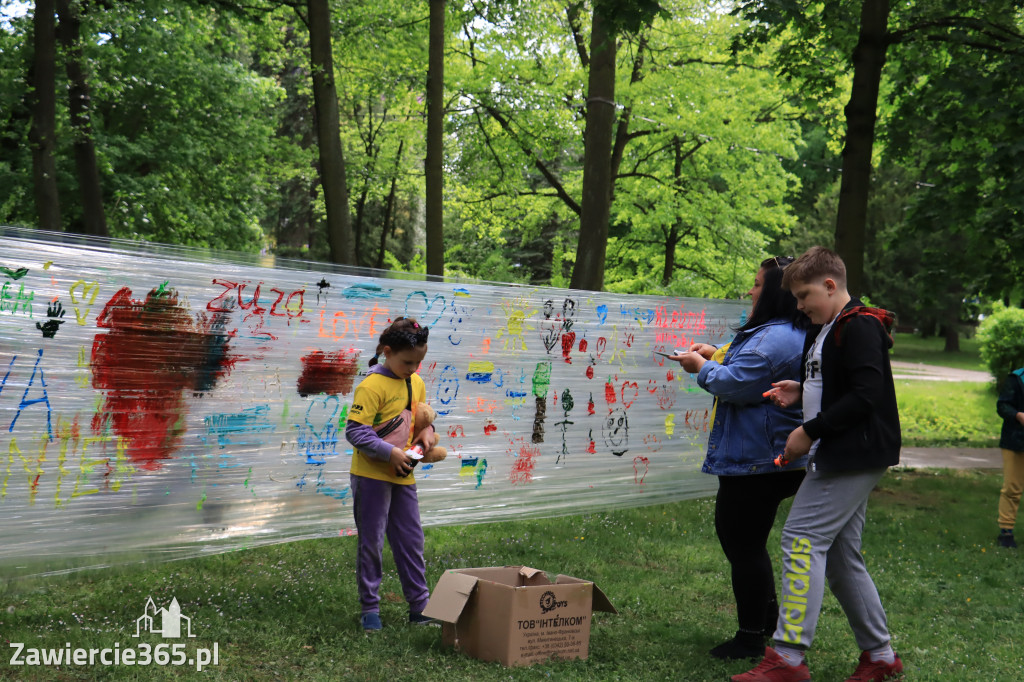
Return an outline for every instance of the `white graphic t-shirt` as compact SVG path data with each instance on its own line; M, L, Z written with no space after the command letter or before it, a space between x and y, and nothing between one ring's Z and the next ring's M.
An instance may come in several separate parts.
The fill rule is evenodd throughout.
M805 357L805 374L802 388L803 418L805 422L817 417L821 410L822 392L823 383L821 370L822 348L825 339L832 327L836 318L823 326ZM813 457L818 447L820 439L815 439L812 444L808 455Z

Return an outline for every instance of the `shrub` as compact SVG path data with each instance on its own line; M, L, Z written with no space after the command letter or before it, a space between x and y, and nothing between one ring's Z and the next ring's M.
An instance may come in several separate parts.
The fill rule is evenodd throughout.
M994 308L993 313L982 321L978 333L981 357L999 384L1014 370L1024 366L1024 309L1016 308L1007 308L999 304Z

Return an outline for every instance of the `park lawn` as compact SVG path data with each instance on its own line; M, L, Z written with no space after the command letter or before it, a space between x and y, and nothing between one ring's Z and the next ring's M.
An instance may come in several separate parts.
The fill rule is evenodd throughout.
M896 388L904 447L997 447L1001 422L995 411L997 394L994 381L984 382L953 382L918 380L896 380ZM891 357L894 361L910 362L979 371L988 371L980 358L978 338L960 338L961 350L956 353L943 352L944 340L938 337L923 339L913 334L896 334Z
M713 528L713 498L703 498L671 504L549 519L427 529L426 558L431 586L446 568L518 563L595 580L619 610L619 615L595 613L590 659L511 669L473 660L441 647L438 627L409 627L390 555L386 553L382 632L369 637L360 630L353 568L356 539L351 537L296 542L171 563L129 566L3 584L0 626L4 639L31 647L138 647L134 625L150 595L160 607L176 596L196 635L189 648L219 646L220 662L204 671L202 679L225 680L682 680L722 680L753 665L749 661L717 662L705 652L735 631L735 618L727 570ZM1019 552L995 548L995 514L1000 478L995 472L895 469L883 478L870 504L862 548L888 611L894 644L905 662L908 680L1024 680L1024 657L1019 654L1020 613L1024 610L1024 562ZM859 653L835 600L829 594L809 662L815 680L842 680L852 671ZM4 658L0 676L8 680L191 679L199 676L190 668L12 668ZM778 528L769 546L778 566Z
M890 353L891 359L895 361L927 364L976 371L989 371L980 358L979 342L976 336L969 338L960 337L960 351L953 353L944 352L944 338L935 336L924 338L912 333L897 333L893 335L894 343Z
M896 380L895 385L904 447L997 447L1002 421L996 412L997 393L993 383L931 381L917 380Z

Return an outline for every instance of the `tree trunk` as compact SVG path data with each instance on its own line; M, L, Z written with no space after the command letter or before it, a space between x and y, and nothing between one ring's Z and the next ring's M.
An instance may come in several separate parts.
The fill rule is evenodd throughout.
M363 266L362 251L362 242L364 226L365 209L368 198L369 190L369 180L363 183L363 187L356 201L356 213L353 227L355 264L358 266Z
M967 288L961 284L957 278L946 272L942 277L945 288L945 296L939 298L940 332L944 339L944 352L956 352L960 350L959 340L960 316L964 306L964 300ZM953 254L963 253L963 236L957 235L951 239L947 245L950 249L948 253Z
M444 276L443 191L443 115L445 12L445 0L429 0L429 24L428 69L426 91L427 123L425 174L426 270L428 275Z
M675 265L675 254L680 238L681 231L678 222L667 230L665 241L665 252L662 279L661 284L665 287L669 286L674 275Z
M945 341L944 348L944 352L960 352L959 337L959 325L955 314L952 319L948 320L944 326L944 337Z
M598 10L593 15L584 142L583 183L579 237L575 263L570 284L571 288L596 291L602 290L608 236L611 194L611 158L613 130L615 121L615 73L616 51L615 36L609 32L605 21Z
M889 0L863 0L859 38L853 54L854 73L850 99L845 108L847 120L847 133L843 156L842 176L835 234L835 248L846 264L848 289L855 297L862 293L867 208L870 185L872 153L880 78L886 57L888 35L887 26L890 9Z
M395 167L387 200L385 212L381 227L380 239L376 266L378 269L383 268L385 249L386 251L386 239L391 225L394 221L394 216L398 174L404 146L404 140L400 140L395 162Z
M284 107L276 132L277 139L294 140L303 151L312 149L316 143L314 104L309 86L309 68L299 62L308 49L308 28L303 25L303 30L298 30L295 21L287 21L282 38L285 58L268 74L280 83L285 92ZM277 254L284 257L315 259L317 255L317 222L316 200L320 188L319 177L310 178L301 174L285 180L280 184L276 215L273 228ZM312 169L318 168L318 162L312 162Z
M613 142L611 158L609 200L609 204L614 203L615 193L615 181L618 176L626 146L630 139L630 126L632 110L632 105L625 107L618 117ZM646 34L641 34L638 38L630 81L631 86L639 83L643 78L643 70L648 42Z
M326 206L328 239L331 262L341 264L354 264L353 242L348 203L348 192L345 165L340 136L340 123L337 94L334 77L329 4L328 0L307 0L307 6L314 101L318 142L321 180Z
M666 287L671 283L675 268L675 251L680 239L682 223L677 219L673 225L666 231L664 264L663 268L662 285ZM685 157L682 148L682 143L679 137L675 135L673 142L674 161L673 166L673 181L675 192L680 195L683 193L683 162Z
M91 96L85 71L80 40L81 21L77 10L70 0L57 0L56 6L60 24L58 33L65 52L65 66L69 84L69 108L71 125L74 139L73 150L83 211L81 233L107 237L108 231L104 209L101 183L91 125Z
M35 4L33 23L34 34L33 39L34 50L29 72L32 119L29 135L32 155L34 194L39 229L57 231L62 230L55 156L56 110L55 80L56 76L56 30L54 17L55 9L54 0L37 0Z

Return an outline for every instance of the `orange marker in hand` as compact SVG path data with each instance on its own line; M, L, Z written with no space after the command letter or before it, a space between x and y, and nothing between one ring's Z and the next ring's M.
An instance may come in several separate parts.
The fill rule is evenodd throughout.
M774 464L778 467L783 467L789 464L789 460L786 458L784 453L777 456L774 460Z

